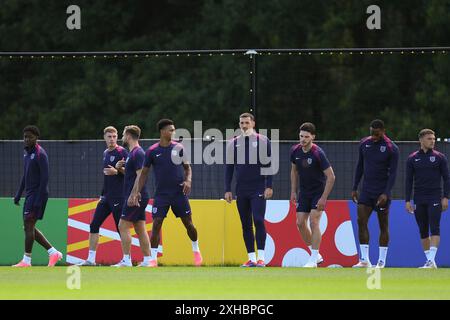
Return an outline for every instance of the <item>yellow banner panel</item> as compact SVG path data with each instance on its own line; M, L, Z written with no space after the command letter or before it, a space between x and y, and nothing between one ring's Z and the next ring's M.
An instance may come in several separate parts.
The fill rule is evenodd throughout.
M225 201L217 200L190 200L192 212L192 219L198 233L199 247L203 257L203 265L222 265L224 261L225 215ZM170 209L164 222L162 232L163 256L158 260L161 264L172 265L193 265L193 260L192 245L181 219L176 218Z

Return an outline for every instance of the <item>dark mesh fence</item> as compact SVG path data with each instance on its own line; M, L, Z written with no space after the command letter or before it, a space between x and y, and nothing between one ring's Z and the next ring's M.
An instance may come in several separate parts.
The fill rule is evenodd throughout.
M370 122L374 119L381 119L385 121L388 135L398 140L415 140L420 129L425 128L433 128L441 137L448 137L448 115L443 111L448 109L448 101L437 92L447 92L450 87L450 73L445 66L448 57L423 54L397 55L382 50L377 52L351 52L347 54L339 52L296 53L292 52L284 55L262 53L257 56L257 125L261 128L280 128L280 139L285 140L292 139L294 133L303 122L313 122L318 130L317 140L355 140L368 133Z
M105 143L101 140L86 140L82 141L41 141L40 143L48 153L50 165L50 180L49 184L50 196L56 198L83 197L98 197L101 191L103 182L102 163L102 154L105 149ZM330 199L348 199L351 191L357 158L358 142L339 142L320 141L316 143L324 149L334 169L336 176L336 182ZM0 197L12 197L18 187L23 170L23 141L0 141L0 153L2 157L2 164L0 168ZM190 198L197 199L215 199L223 197L224 189L224 165L193 164L193 189ZM290 171L289 150L296 141L282 141L280 145L280 165L278 174L274 178L274 199L288 199L290 192ZM396 183L393 192L393 197L401 200L404 196L404 181L405 163L408 155L419 147L416 142L397 142L400 149L400 157ZM450 144L442 142L437 144L437 149L448 156L450 152ZM146 149L157 140L142 140L141 145ZM154 189L151 178L149 184L152 193ZM204 141L204 146L209 143Z

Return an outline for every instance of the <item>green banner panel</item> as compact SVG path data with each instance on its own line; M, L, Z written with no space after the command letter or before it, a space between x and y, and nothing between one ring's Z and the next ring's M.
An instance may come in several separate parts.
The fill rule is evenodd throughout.
M24 238L22 212L23 208L24 198L21 199L20 206L14 205L12 198L0 198L0 226L3 228L0 236L0 265L11 265L20 261L24 252ZM67 244L67 225L68 199L49 199L43 220L37 222L37 228L42 231L51 244L65 256ZM33 247L32 262L33 265L47 265L48 261L48 255L45 249L35 242ZM64 263L63 260L59 264Z

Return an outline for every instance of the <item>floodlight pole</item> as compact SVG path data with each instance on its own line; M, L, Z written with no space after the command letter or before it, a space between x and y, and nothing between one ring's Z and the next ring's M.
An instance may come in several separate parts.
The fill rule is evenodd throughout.
M248 50L245 54L249 56L249 63L250 85L250 110L248 111L254 115L256 119L256 123L258 123L257 104L257 93L256 72L256 60L257 54L258 54L256 50Z

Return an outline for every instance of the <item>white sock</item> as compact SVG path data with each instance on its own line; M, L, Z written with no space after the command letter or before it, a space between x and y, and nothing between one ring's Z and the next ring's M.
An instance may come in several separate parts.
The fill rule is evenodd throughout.
M148 264L150 262L151 258L151 256L144 256L143 258L143 262L144 264Z
M257 252L258 260L266 261L265 260L265 251L263 250L258 250Z
M31 264L31 256L26 256L28 255L24 254L23 259L22 261L26 263Z
M362 244L360 245L361 255L361 260L365 262L368 262L369 260L369 245L367 244Z
M96 251L94 250L89 250L89 252L88 256L87 261L94 263L96 258Z
M256 262L256 256L255 252L250 252L249 254L248 252L248 257L250 261L255 262Z
M51 248L47 250L49 255L51 255L57 252L57 250L53 247L51 247Z
M123 261L126 263L131 263L131 258L129 254L127 255L124 254L123 257Z
M156 261L157 261L158 248L151 248L151 260Z
M380 245L379 250L379 261L381 261L386 262L386 258L388 249L388 247L381 247Z
M312 245L310 245L307 247L311 250L310 251L314 250L312 248ZM318 254L320 254L320 250L317 251L319 251Z
M319 250L311 249L311 253L310 260L311 261L315 263L317 262Z
M199 249L198 240L196 241L192 241L192 249L194 252L198 252L200 251Z
M426 256L427 261L430 260L430 256L429 253L430 255L430 250L425 250L424 252Z
M429 260L433 261L434 263L435 261L435 257L437 253L438 248L436 247L430 247L429 254Z

